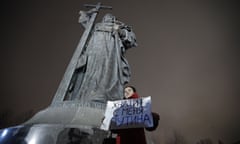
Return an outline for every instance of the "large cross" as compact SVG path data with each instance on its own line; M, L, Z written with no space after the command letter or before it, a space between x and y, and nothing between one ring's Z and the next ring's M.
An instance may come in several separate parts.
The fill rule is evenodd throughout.
M67 92L70 82L75 70L77 63L78 60L86 45L88 39L92 30L97 14L97 12L101 9L112 9L112 7L111 6L107 6L101 5L101 3L100 2L95 5L89 4L85 4L84 6L88 8L96 8L96 11L92 14L87 26L83 34L77 47L69 64L67 68L59 86L52 101L52 104L50 105L58 105L59 102L62 103Z
M111 6L107 6L101 5L100 1L98 4L97 2L97 5L88 4L84 4L85 7L89 8L94 7L98 10L101 8L106 9L112 9L112 7Z

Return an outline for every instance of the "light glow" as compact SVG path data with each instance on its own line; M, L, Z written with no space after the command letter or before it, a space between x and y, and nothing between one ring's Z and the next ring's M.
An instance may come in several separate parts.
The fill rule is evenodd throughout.
M8 129L4 129L2 133L1 134L1 138L3 138L7 135L8 131Z

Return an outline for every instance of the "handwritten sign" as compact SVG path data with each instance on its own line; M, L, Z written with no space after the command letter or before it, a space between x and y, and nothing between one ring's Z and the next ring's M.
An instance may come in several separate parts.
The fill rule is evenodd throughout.
M141 127L152 127L153 125L153 121L151 111L151 98L150 96L142 98L134 99L121 100L115 101L108 101L105 113L105 117L101 126L101 129L105 130L114 129L134 128Z

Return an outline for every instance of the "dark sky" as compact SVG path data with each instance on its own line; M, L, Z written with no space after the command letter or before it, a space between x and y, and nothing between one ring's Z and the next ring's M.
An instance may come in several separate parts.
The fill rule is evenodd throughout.
M153 110L161 115L160 127L151 134L152 139L160 143L170 143L176 136L187 143L196 143L199 139L210 138L216 143L219 139L226 143L230 143L240 139L240 122L239 67L239 17L238 12L239 6L236 1L210 1L152 0L145 1L135 0L101 0L103 4L114 6L112 11L102 9L101 14L111 12L121 21L133 27L137 37L138 47L128 51L126 56L131 66L132 73L131 84L135 86L141 96L151 95L153 100ZM27 0L22 1L16 0L3 0L1 6L1 61L1 89L0 111L10 110L16 115L25 111L32 110L37 111L45 108L50 104L72 55L79 41L83 31L82 27L78 24L79 10L87 10L83 7L84 3L95 4L99 1L89 0L43 0L39 1Z

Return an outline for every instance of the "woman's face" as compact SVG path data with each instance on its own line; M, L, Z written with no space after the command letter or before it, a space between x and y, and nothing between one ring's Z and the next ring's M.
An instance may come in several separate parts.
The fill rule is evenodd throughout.
M124 96L126 99L132 96L134 93L133 89L130 87L126 87L124 91Z

